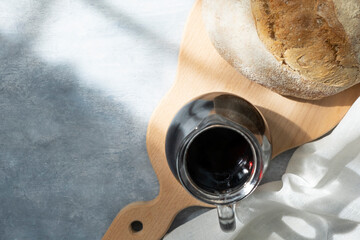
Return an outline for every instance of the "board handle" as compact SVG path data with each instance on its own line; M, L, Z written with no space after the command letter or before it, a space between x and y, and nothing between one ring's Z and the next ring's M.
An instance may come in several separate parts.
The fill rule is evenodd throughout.
M181 190L179 191L174 189L174 190L169 191L165 194L162 192L153 200L145 202L137 202L129 204L119 212L102 239L103 240L160 240L166 233L177 214L182 210L188 207L201 205L186 192Z

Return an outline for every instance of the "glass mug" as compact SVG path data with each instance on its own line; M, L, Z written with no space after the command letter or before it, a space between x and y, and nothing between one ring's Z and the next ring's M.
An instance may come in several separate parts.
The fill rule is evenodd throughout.
M262 114L250 103L244 99L234 95L225 93L210 93L195 99L181 108L172 121L166 135L166 155L171 171L189 193L203 202L217 206L220 227L224 232L232 231L236 228L235 219L235 204L253 192L258 185L271 157L271 141L268 126Z

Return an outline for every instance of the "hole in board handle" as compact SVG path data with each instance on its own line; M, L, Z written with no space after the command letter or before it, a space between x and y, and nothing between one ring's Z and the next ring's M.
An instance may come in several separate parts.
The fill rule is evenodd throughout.
M136 220L134 221L130 224L130 228L133 233L137 233L141 231L143 229L143 225L141 221Z

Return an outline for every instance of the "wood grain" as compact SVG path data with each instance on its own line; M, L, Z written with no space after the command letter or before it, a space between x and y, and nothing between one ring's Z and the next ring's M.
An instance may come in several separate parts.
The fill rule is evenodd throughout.
M211 92L226 92L235 94L246 99L258 107L267 120L272 137L273 149L273 156L291 148L298 146L322 136L338 124L353 103L360 95L360 88L359 84L339 94L321 100L311 101L290 98L279 95L257 84L250 81L236 71L225 61L221 58L212 45L208 37L203 24L201 14L201 0L197 0L188 19L180 49L177 75L175 83L154 112L148 126L147 137L147 147L150 160L159 180L160 190L158 197L152 201L132 203L120 211L104 236L103 240L159 239L164 235L178 212L187 207L207 205L197 200L187 193L177 181L168 167L165 155L165 136L171 121L177 112L184 104L201 95ZM143 229L135 234L131 229L130 225L135 220L142 221Z

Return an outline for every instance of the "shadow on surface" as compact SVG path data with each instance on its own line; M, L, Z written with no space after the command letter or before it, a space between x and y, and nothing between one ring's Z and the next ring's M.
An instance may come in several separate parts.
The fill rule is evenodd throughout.
M32 53L29 43L35 36L27 35L14 41L0 34L1 45L0 58L1 81L0 86L0 146L0 233L1 239L100 239L120 209L129 203L135 201L153 199L158 191L157 181L147 157L145 143L146 123L133 118L127 107L100 92L83 86L69 65L49 65Z
M167 232L168 233L169 233L181 225L191 220L212 209L213 208L197 207L191 207L184 209L178 213L170 227Z
M308 134L304 131L296 124L290 120L285 118L277 113L268 109L258 106L256 106L264 116L268 124L272 142L273 148L273 157L285 151L293 148L312 140Z
M324 107L333 107L344 106L348 106L350 107L356 100L360 95L360 84L358 83L352 87L341 92L337 94L318 100L307 100L289 96L283 96L287 98L298 102L312 104Z

